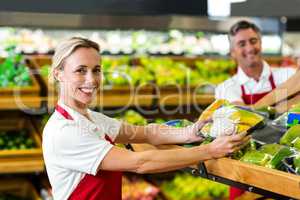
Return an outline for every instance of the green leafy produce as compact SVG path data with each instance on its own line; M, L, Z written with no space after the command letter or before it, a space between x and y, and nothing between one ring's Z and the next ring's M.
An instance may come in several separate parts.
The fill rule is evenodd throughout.
M296 147L298 147L297 137L298 138L300 138L300 124L292 126L283 136L282 136L280 140L280 144L287 145L293 147L295 142L296 142Z
M154 123L161 124L163 124L167 121L161 118L156 118L154 121Z
M229 78L230 78L230 75L235 68L236 68L236 64L231 60L216 60L206 59L204 60L197 60L195 63L196 68L197 68L199 73L203 79L210 83L217 84L218 84L224 81Z
M188 74L191 70L192 69L188 68L186 64L182 62L176 62L169 58L150 58L142 57L144 58L140 58L141 65L143 66L152 73L153 73L155 78L156 84L160 86L173 85L183 85L187 83L187 80Z
M147 120L140 114L137 112L133 110L129 110L121 117L120 118L131 124L138 125L145 125L147 124Z
M253 164L262 166L266 165L266 164L271 158L272 157L267 154L256 150L252 151L250 151L246 152L244 156L240 159L241 161Z
M295 170L299 175L300 173L300 153L298 153L293 159L293 165L295 169Z
M275 169L279 169L281 164L282 164L282 161L287 157L293 154L293 152L287 147L282 147L273 157L268 163L266 166L267 167Z
M0 150L6 150L25 149L30 149L35 147L35 144L33 140L26 131L23 130L19 132L17 131L0 132Z
M15 53L15 49L16 48L12 47L11 48L7 48L8 56L0 65L0 87L5 87L24 86L28 86L32 84L28 67L25 65L23 56Z
M287 157L293 154L293 153L288 147L278 144L268 144L261 146L260 150L252 150L248 151L244 154L240 160L246 162L275 169L280 169L283 160Z
M148 70L141 66L135 65L131 65L131 61L129 57L125 56L118 58L103 57L102 62L102 66L104 77L104 85L115 85L117 86L132 85L134 86L147 84L153 81L154 77L152 73Z
M195 200L199 199L222 198L227 198L229 194L228 189L229 187L225 185L208 180L203 178L197 177L187 174L177 174L174 179L170 181L166 181L161 185L161 189L164 194L169 198L173 200Z
M49 65L43 65L40 70L40 73L42 76L47 78L49 74L51 66Z
M237 160L241 159L242 156L247 152L251 151L255 151L257 150L257 146L255 141L251 139L246 146L241 149L237 151L231 156L233 159L237 159Z

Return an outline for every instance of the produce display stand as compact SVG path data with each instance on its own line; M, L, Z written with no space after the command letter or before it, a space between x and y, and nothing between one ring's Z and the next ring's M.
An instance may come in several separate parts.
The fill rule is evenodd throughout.
M0 150L0 174L15 173L23 173L36 172L40 172L44 171L44 164L42 154L42 149L41 138L32 124L28 119L20 118L13 118L9 119L0 119L0 131L7 131L14 130L14 131L27 129L30 137L34 142L36 146L35 148L28 149L4 150Z
M26 199L35 200L41 200L41 198L38 194L34 187L30 182L25 179L19 178L15 178L11 179L5 178L6 179L1 179L0 184L0 193L3 192L8 193L6 194L14 195L14 196Z
M228 158L221 158L219 159L211 160L201 163L197 166L192 166L188 169L194 176L199 176L239 188L248 191L255 193L260 194L266 197L283 200L286 199L300 199L300 176L299 176L281 171L260 166L250 164ZM142 151L154 149L165 149L184 148L176 145L161 145L156 147L151 145L145 144L133 144L132 146L135 151Z
M215 99L213 94L195 94L194 91L194 87L188 88L183 86L183 87L178 88L174 86L170 86L168 87L160 87L158 92L157 90L156 94L157 104L160 105L168 106L189 105L208 105L212 103Z
M30 86L17 86L4 88L0 88L0 92L1 96L0 101L0 110L4 110L27 109L37 109L41 107L41 104L42 100L40 96L40 86L38 82L35 77L35 76L31 75L32 85Z

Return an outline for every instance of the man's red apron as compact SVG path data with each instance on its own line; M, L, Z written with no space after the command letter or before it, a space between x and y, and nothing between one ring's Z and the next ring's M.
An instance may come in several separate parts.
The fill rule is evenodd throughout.
M276 88L276 87L272 73L271 73L269 77L269 81L271 85L272 89L272 90L267 92L254 94L247 94L245 93L245 89L244 85L241 85L242 94L242 98L245 104L248 105L252 105L254 104L266 95ZM238 197L242 195L245 191L234 187L230 187L230 200L233 200Z
M95 176L87 174L84 177L79 183L75 189L70 196L68 200L121 200L121 196L122 172L109 171L99 170ZM72 116L63 108L57 104L56 111L60 113L64 118L69 120L73 120ZM114 145L113 141L111 139L108 135L105 135L105 139Z

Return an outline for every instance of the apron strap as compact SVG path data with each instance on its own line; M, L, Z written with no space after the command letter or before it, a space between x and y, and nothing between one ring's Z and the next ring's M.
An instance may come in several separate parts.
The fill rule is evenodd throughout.
M69 120L73 120L73 118L64 108L57 104L55 108L55 110L61 114L64 118Z
M271 85L273 91L276 87L274 79L272 72L269 77L269 81Z

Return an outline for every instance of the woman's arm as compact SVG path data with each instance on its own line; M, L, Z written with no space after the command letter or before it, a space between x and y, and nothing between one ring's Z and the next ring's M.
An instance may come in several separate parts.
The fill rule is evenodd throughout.
M240 148L245 142L249 140L249 136L245 136L247 133L237 134L238 135L226 136L220 137L213 141L212 143L191 148L183 148L168 150L152 150L140 152L132 152L125 149L114 147L110 150L102 161L97 170L126 171L140 173L152 173L169 171L182 168L198 163L199 161L203 161L215 158L223 157L230 153L232 153Z
M300 92L300 86L299 82L300 78L300 70L297 70L296 73L285 82L283 83L274 90L264 97L254 105L254 108L260 108L268 106L271 106L281 101L286 99L290 96L298 92Z
M197 136L198 131L209 121L197 121L197 122L187 127L183 128L177 128L169 126L156 124L150 124L146 126L136 126L125 123L122 124L120 131L115 141L118 143L149 143L154 145L165 144L171 144L188 143L197 141L201 141L203 138Z

